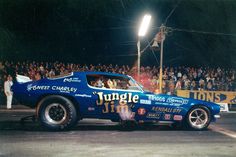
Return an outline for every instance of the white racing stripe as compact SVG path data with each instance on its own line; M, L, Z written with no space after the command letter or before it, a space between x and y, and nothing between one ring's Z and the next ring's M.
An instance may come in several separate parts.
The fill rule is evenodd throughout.
M236 138L236 132L230 130L217 126L211 126L208 128L215 132L220 133L224 135L228 136L232 138Z

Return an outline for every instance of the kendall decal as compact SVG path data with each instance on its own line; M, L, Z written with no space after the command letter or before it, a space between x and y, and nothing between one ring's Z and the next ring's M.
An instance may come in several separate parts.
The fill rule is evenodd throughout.
M176 108L162 107L152 107L152 111L160 112L169 113L179 113L183 110Z

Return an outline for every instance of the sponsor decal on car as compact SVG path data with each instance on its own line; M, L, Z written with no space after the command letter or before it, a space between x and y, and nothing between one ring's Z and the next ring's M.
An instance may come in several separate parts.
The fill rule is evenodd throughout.
M27 91L36 90L49 90L50 88L50 86L39 86L30 84L28 85L27 86Z
M150 118L160 119L160 115L162 114L158 113L152 113L151 112L147 113L147 116L145 117Z
M165 102L166 100L166 98L165 97L152 95L148 95L148 99L153 101L160 102Z
M178 108L174 108L164 107L152 107L152 111L160 112L169 113L180 113L182 110Z
M157 104L167 105L176 106L180 106L188 103L188 99L173 97L166 98L162 96L148 95L148 100L154 101L155 103L155 104L159 105Z
M175 97L171 97L169 98L168 98L166 102L170 104L168 105L173 105L178 106L183 105L188 103L188 100L183 98L175 98L177 97L173 98Z
M151 100L148 100L140 99L140 104L144 104L151 105Z
M171 120L172 115L170 114L164 114L164 119L167 120Z
M32 91L41 90L52 90L61 92L66 93L72 93L70 92L75 93L77 90L77 88L65 86L40 86L29 84L27 87L27 91L31 91L34 90Z
M75 93L77 90L77 88L64 86L52 86L52 88L50 89L54 90L66 93L71 93L69 92Z
M156 102L153 104L160 105L170 105L168 103L160 102Z
M85 97L89 98L93 97L91 95L83 94L75 94L75 96L81 97Z
M64 77L63 82L77 82L77 83L82 81L78 78L65 78Z
M88 107L88 111L95 111L95 108L93 107Z
M142 116L145 115L146 111L144 108L139 108L138 111L138 115Z
M183 116L181 115L174 115L173 119L177 121L181 121L183 118Z

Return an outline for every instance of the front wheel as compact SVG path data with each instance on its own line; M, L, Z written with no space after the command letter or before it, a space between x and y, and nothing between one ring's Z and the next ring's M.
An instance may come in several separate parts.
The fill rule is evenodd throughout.
M38 112L39 119L42 125L48 129L51 130L55 131L68 129L72 127L76 124L77 120L77 115L76 110L74 106L71 101L66 98L62 96L53 95L51 96L45 97L40 103L39 114Z
M186 121L188 128L196 130L203 130L207 128L210 123L211 119L211 117L209 109L203 106L195 106L197 107L193 107L188 113L186 119Z

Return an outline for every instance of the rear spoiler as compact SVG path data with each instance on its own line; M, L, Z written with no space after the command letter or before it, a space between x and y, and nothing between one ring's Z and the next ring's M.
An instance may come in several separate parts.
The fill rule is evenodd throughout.
M16 78L17 82L20 83L24 83L32 81L29 77L21 75L19 75L17 73Z

